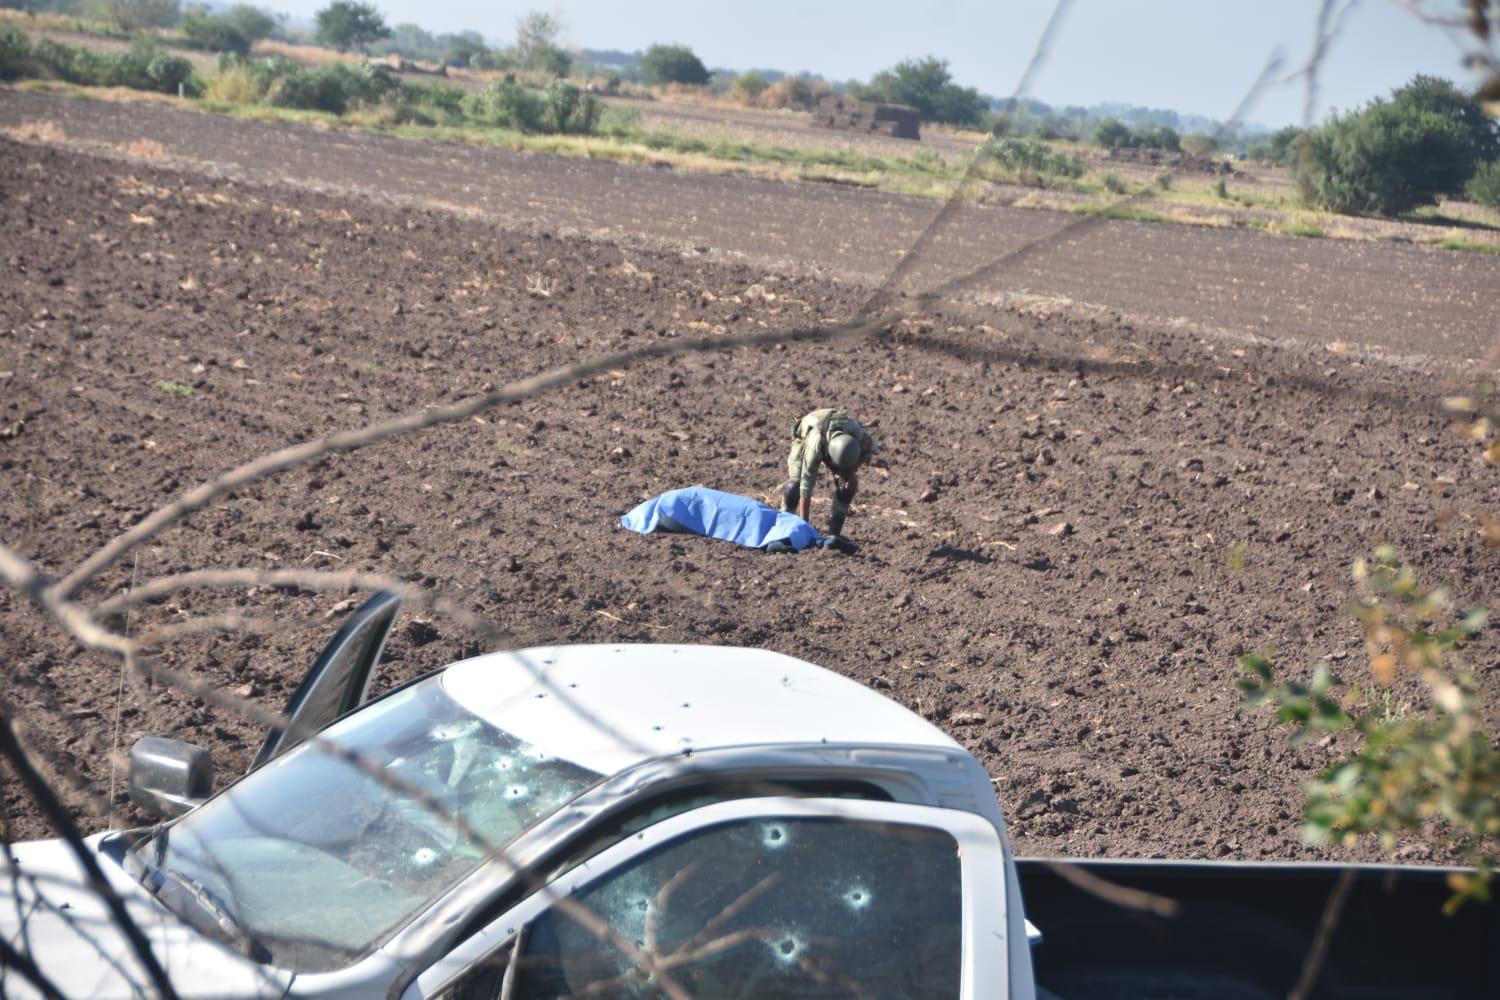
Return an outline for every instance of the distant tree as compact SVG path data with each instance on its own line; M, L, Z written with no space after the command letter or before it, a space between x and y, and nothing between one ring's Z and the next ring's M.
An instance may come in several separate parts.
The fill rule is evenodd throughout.
M1281 166L1296 167L1299 152L1303 147L1304 130L1297 126L1286 126L1272 133L1267 141L1267 157L1273 163Z
M1466 193L1470 200L1495 210L1500 210L1500 158L1481 165L1466 186Z
M647 82L655 84L677 83L691 85L703 85L709 83L710 73L700 59L687 46L654 44L648 48L641 60L642 73Z
M1310 199L1325 208L1341 212L1367 212L1390 215L1406 212L1417 206L1436 202L1440 195L1458 192L1474 173L1472 137L1458 123L1443 115L1377 99L1360 111L1333 117L1310 136L1311 166L1306 184Z
M1135 137L1131 129L1115 118L1105 118L1096 125L1090 137L1091 143L1105 149L1127 148L1134 145Z
M251 44L262 39L270 37L279 27L280 22L276 16L264 9L250 4L240 3L231 7L222 16L237 29Z
M1392 92L1391 103L1414 111L1432 114L1452 122L1467 137L1469 149L1465 151L1471 169L1480 163L1500 157L1500 123L1486 113L1480 102L1460 90L1451 81L1418 73L1411 81Z
M756 100L768 87L769 83L764 75L756 71L747 71L736 76L733 81L733 89L750 101Z
M232 52L242 55L249 53L252 43L228 17L213 14L200 6L189 10L182 19L180 29L187 42L196 47L216 52Z
M905 60L876 75L861 94L869 98L916 107L925 119L960 126L974 127L982 123L987 107L976 89L963 87L953 84L947 61L930 56L919 60Z
M88 8L95 16L124 31L135 31L148 28L173 26L179 21L181 13L179 0L90 0Z
M1217 151L1217 143L1213 136L1201 133L1192 133L1181 138L1180 145L1182 150L1194 156L1204 156Z
M352 0L334 0L328 6L321 9L315 15L316 34L319 41L342 52L352 49L367 50L370 44L391 34L381 14L373 5Z
M488 49L481 39L477 40L466 33L456 36L445 36L446 45L443 60L447 62L458 62L465 66L472 66L481 61L481 57L488 53Z
M557 16L534 10L517 19L515 54L517 64L524 68L545 71L557 76L565 76L571 67L572 57L558 44L563 25Z

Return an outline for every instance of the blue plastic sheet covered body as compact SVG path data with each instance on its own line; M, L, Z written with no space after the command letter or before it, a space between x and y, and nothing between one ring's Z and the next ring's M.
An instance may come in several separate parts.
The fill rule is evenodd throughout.
M800 550L819 543L820 537L816 529L796 515L778 511L754 499L698 486L669 491L642 503L621 518L622 527L645 534L660 530L691 533L731 541L749 548L784 547Z

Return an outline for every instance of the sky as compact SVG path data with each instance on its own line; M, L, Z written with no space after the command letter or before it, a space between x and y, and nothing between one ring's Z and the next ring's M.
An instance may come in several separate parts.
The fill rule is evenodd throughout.
M1012 95L1054 6L1053 0L766 0L722 4L703 0L486 0L372 0L390 24L411 21L434 33L475 29L493 43L510 44L516 19L531 8L561 15L566 45L576 48L638 50L657 42L690 46L710 68L808 70L834 80L866 79L901 59L931 55L948 60L955 81L995 96ZM1283 77L1305 65L1313 40L1319 0L1072 0L1028 94L1054 105L1122 102L1226 119L1274 52L1281 54ZM1356 0L1323 66L1313 118L1320 121L1330 109L1349 109L1388 92L1419 72L1448 77L1465 86L1472 84L1461 64L1460 39L1418 20L1395 0ZM1244 120L1278 126L1303 120L1304 89L1301 78L1264 89ZM327 0L266 0L266 5L306 20ZM1458 10L1460 0L1430 0L1429 6L1444 13Z

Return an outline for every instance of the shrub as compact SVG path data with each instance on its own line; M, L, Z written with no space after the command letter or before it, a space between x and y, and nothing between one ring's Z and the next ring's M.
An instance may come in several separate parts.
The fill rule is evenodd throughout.
M860 95L868 99L902 104L917 108L924 119L964 127L981 126L987 106L975 88L964 88L953 83L947 61L930 56L920 60L905 60L876 75Z
M1181 138L1180 145L1182 150L1194 156L1205 156L1216 151L1219 146L1213 136L1202 133L1192 133Z
M277 27L278 23L275 17L263 9L249 4L239 3L230 8L222 17L253 45L254 42L270 37Z
M102 53L62 45L45 39L31 48L29 57L17 58L21 73L47 75L85 86L113 86L175 94L181 84L188 92L196 94L197 88L190 62L179 57L163 54L147 41L139 40L124 52Z
M1105 149L1127 148L1133 144L1134 136L1130 129L1124 124L1113 118L1107 118L1100 121L1091 134L1090 140L1092 144Z
M27 74L31 64L29 43L24 35L12 28L0 32L0 80L11 80L18 79Z
M1225 180L1221 178L1215 182L1213 189L1214 195L1221 199L1229 199L1229 194Z
M563 80L556 80L548 87L544 95L547 108L547 118L552 130L558 132L591 133L599 120L602 104L590 94L582 93L579 88Z
M765 92L769 85L765 77L758 72L750 71L736 75L731 86L737 98L743 102L753 104Z
M249 52L253 40L246 37L232 21L225 17L213 15L199 9L190 12L183 20L180 27L185 40L194 47L217 52L232 52L243 55Z
M86 5L91 14L126 32L156 27L167 27L176 23L180 16L180 0L90 0Z
M474 116L495 125L526 131L541 131L546 108L541 98L512 81L502 79L492 83L481 93L471 100L470 110Z
M785 108L804 109L813 107L817 100L812 87L807 81L799 77L787 76L768 86L762 93L757 102L760 107L777 110Z
M672 83L697 86L707 84L710 78L709 72L700 59L687 46L655 44L649 47L640 60L641 71L647 82L658 85Z
M1500 210L1500 159L1488 161L1480 166L1468 183L1466 190L1467 195L1472 201L1493 209Z
M266 91L269 101L277 106L342 114L352 106L374 104L387 94L397 89L399 85L386 70L367 64L353 65L343 62L333 62L311 70L301 69L281 77Z
M1368 212L1391 215L1408 211L1419 205L1436 202L1439 195L1459 191L1474 170L1472 139L1455 120L1436 112L1376 99L1362 111L1334 117L1312 134L1310 144L1312 162L1307 181L1310 198L1320 206L1339 212Z
M315 17L317 38L323 43L340 51L345 51L354 48L365 50L372 43L390 35L390 31L381 15L372 4L356 2L352 0L334 0L329 5L317 11Z
M1478 101L1457 89L1451 82L1444 79L1419 74L1392 93L1391 103L1413 111L1429 113L1452 122L1466 138L1468 149L1464 150L1471 169L1482 162L1500 157L1500 125L1486 113Z
M1084 165L1077 157L1054 150L1045 143L1033 138L1000 137L991 139L982 147L984 159L980 163L987 165L994 164L1000 166L1002 178L1042 187L1047 179L1080 177L1085 171Z
M1124 194L1127 190L1127 186L1123 180L1116 174L1112 172L1107 172L1101 176L1101 183L1108 192L1115 194Z

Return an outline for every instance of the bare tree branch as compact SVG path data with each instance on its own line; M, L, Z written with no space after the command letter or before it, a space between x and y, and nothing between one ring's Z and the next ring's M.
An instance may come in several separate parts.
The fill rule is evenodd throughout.
M175 1000L177 993L144 935L126 909L124 903L102 872L92 851L83 843L83 839L71 816L46 781L36 770L15 737L9 715L0 713L0 753L70 849L86 877L89 886L105 904L162 1000Z
M83 560L48 590L51 600L66 600L106 567L190 513L250 483L298 465L402 435L465 419L498 405L523 399L647 359L778 343L817 342L874 334L882 328L877 320L865 320L840 325L794 330L775 329L734 335L716 335L687 339L667 339L558 366L513 382L493 392L471 397L447 406L426 409L279 449L219 475L153 512ZM0 561L0 574L7 566Z

